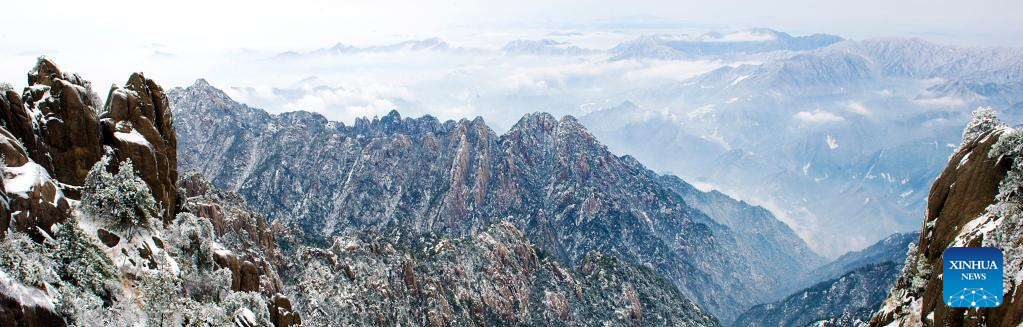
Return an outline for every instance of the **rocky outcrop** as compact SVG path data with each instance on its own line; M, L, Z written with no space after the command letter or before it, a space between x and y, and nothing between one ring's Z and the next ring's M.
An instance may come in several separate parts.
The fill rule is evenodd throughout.
M216 190L202 175L195 173L187 173L177 183L177 187L182 191L181 196L182 209L199 217L207 219L212 223L216 235L235 251L224 251L214 254L217 265L230 269L232 273L232 291L257 291L268 295L272 295L283 290L283 283L275 267L283 267L285 260L277 247L276 237L263 216L250 208L238 194Z
M46 147L35 133L36 125L36 121L30 112L25 108L20 95L12 88L6 84L0 84L0 122L5 130L8 138L20 140L28 154L28 157L45 167L50 167L50 158L47 154ZM22 165L22 161L15 164Z
M137 169L140 177L145 181L152 191L156 200L162 205L165 222L169 222L177 210L177 192L175 186L178 177L177 166L177 144L172 115L167 98L160 86L140 73L133 73L124 88L112 87L102 117L104 139L116 150L117 162L131 160Z
M478 235L466 239L431 238L413 249L393 242L403 236L399 233L370 233L336 238L329 248L302 248L300 259L288 265L288 278L297 281L288 288L295 297L296 309L304 313L302 320L307 325L418 325L439 326L462 325L491 326L519 325L532 326L593 326L604 325L627 326L716 326L717 320L688 299L669 281L647 268L625 262L613 256L589 253L576 268L565 266L539 251L511 223L501 222L488 227Z
M4 157L3 172L4 187L3 196L3 216L0 216L0 236L4 235L10 228L18 232L25 232L38 242L42 242L44 238L52 236L51 226L64 221L69 213L70 205L67 199L63 195L58 183L52 179L46 169L32 161L19 141L6 130L0 129L0 153Z
M268 304L268 309L270 313L271 322L277 327L286 327L300 325L302 324L299 314L293 310L291 303L289 298L280 294L275 294L270 300Z
M28 73L28 86L22 96L28 115L34 119L32 132L36 134L40 144L27 143L26 146L39 148L30 149L30 153L39 154L32 159L48 169L53 177L62 182L71 186L81 186L89 170L104 154L102 134L98 118L100 105L97 95L91 90L91 84L76 74L64 73L50 59L40 58L35 68ZM66 193L70 196L75 196L75 189L71 187ZM43 152L49 159L42 157Z
M259 283L259 273L256 268L256 264L249 260L240 259L232 253L224 252L214 254L215 261L219 267L230 269L232 275L231 290L236 291L255 292L260 290Z
M168 296L190 296L208 302L203 296L224 291L205 280L195 271L216 269L215 262L232 270L232 291L261 292L266 295L246 295L258 306L224 314L239 314L243 323L270 324L266 310L272 305L280 306L274 322L281 326L299 322L298 314L291 311L286 298L270 303L259 302L284 288L273 264L282 262L276 250L276 242L262 216L246 208L237 196L229 198L209 189L194 193L194 209L206 205L214 210L196 210L218 227L199 243L206 244L206 251L191 246L189 254L210 258L194 261L182 254L181 239L174 240L175 251L167 250L161 233L201 233L203 225L193 216L187 226L173 225L176 214L183 211L178 202L176 138L168 100L160 86L140 73L133 74L124 87L113 87L102 110L89 82L76 75L63 72L51 61L42 57L28 76L28 86L20 96L7 84L0 85L0 151L3 185L0 189L0 240L7 251L0 260L0 326L60 326L110 314L117 322L87 321L99 325L131 325L141 308L167 305L152 297L134 297L151 291L123 287L148 282L154 273L173 284L186 277L189 293L184 294L181 287L168 287ZM146 212L139 224L126 228L107 211L128 212ZM97 162L107 162L106 168L113 172L132 166L130 174L104 175L102 170L89 172ZM114 302L131 293L134 299L124 311ZM150 214L163 220L164 224L148 224ZM193 272L187 276L179 274L182 270ZM83 206L86 199L91 199L86 210Z
M177 194L174 184L177 178L176 139L167 97L159 86L139 73L133 74L124 88L113 86L106 104L101 109L98 96L91 90L91 83L76 74L63 72L48 58L40 58L35 67L28 74L28 85L20 97L8 86L0 87L0 118L8 139L18 140L25 158L42 168L60 190L62 195L75 200L80 197L81 187L90 168L107 153L106 146L113 150L110 154L116 159L110 169L115 170L120 162L131 159L138 173L151 189L162 210L161 217L168 223L177 211ZM49 221L62 222L66 217L66 213L48 212ZM8 160L8 167L21 166L25 161L20 157ZM46 196L55 192L43 188L42 195ZM6 148L5 153L18 151Z
M1023 322L1023 294L1016 289L1019 281L1012 281L1019 272L1017 251L1020 235L1010 232L1020 224L1019 217L998 211L999 206L1016 207L1019 203L1007 203L1011 198L997 198L1000 187L1015 187L1016 179L1007 179L1019 154L991 151L996 147L1011 148L1011 145L999 145L1006 138L1018 138L1018 130L990 124L986 129L968 133L963 145L950 157L948 165L934 183L929 194L927 209L918 247L909 253L903 271L885 302L870 323L874 326L885 326L891 324L937 326L1016 326ZM998 307L972 309L946 306L942 298L942 253L951 246L998 246L1005 254L1004 275L1006 279L1004 293L1007 300Z

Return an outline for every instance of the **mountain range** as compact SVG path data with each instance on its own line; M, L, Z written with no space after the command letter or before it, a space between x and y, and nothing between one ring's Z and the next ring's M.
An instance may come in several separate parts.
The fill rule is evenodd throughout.
M0 103L3 166L0 249L0 324L24 326L112 325L216 325L261 326L324 325L354 323L432 324L471 323L483 325L536 324L592 325L596 324L717 325L719 321L652 268L622 260L618 255L588 252L569 267L532 244L513 223L491 220L469 234L458 235L450 224L427 233L398 226L372 228L327 238L311 228L283 219L270 220L238 193L220 190L199 173L177 174L178 148L176 126L190 116L175 117L163 88L140 73L133 74L124 87L114 86L101 110L89 82L75 74L64 73L50 59L40 58L22 95L5 85ZM701 231L708 229L681 217L676 220ZM399 295L404 303L387 299Z
M1005 117L1019 118L1022 50L1014 48L967 48L935 44L913 39L871 39L839 42L821 48L762 57L752 62L725 66L704 74L656 87L630 91L617 97L621 101L580 117L580 121L615 152L633 155L656 171L675 174L705 188L718 189L740 199L765 206L803 237L815 251L831 257L867 246L893 233L916 229L916 214L923 210L928 188L956 144L971 110L983 105L999 108ZM829 238L840 231L849 237L837 241Z
M401 118L395 111L381 118L361 119L350 127L304 111L273 115L235 102L201 79L192 86L168 92L175 111L182 169L200 171L219 187L242 194L251 203L285 225L301 227L308 241L315 242L351 232L402 229L414 234L474 235L498 219L510 221L541 249L569 266L578 263L591 251L605 252L652 268L675 283L689 297L727 323L743 308L787 292L790 273L799 275L824 261L768 212L725 197L699 195L678 179L671 186L630 156L614 156L571 116L557 119L547 114L529 114L502 136L495 133L480 119L440 122L431 117ZM702 197L701 206L719 211L709 215L690 205L684 196ZM771 226L767 233L754 233L747 225ZM757 248L766 244L785 244L766 252ZM731 217L731 213L746 211L753 214ZM728 226L742 226L737 232Z
M611 65L719 60L732 63L691 78L627 89L580 118L528 112L500 133L481 117L443 121L431 116L403 117L396 111L343 123L306 110L272 113L238 102L205 80L168 91L140 72L101 98L86 79L42 56L28 73L24 90L0 83L0 325L39 326L90 325L221 325L256 326L335 325L694 325L703 326L1020 325L1023 310L1016 295L1022 269L1019 191L1023 134L999 119L1018 120L1023 96L1023 51L1009 48L962 48L904 39L847 40L823 34L797 37L764 28L726 33L647 36L603 52L552 39L511 41L496 55L524 62L543 56L567 61L605 57ZM995 246L1005 251L1004 303L999 308L955 309L942 303L941 251L953 246ZM371 47L339 46L275 57L279 61L373 53L472 52L435 38ZM551 92L521 99L523 105L559 95ZM963 107L996 106L970 113Z

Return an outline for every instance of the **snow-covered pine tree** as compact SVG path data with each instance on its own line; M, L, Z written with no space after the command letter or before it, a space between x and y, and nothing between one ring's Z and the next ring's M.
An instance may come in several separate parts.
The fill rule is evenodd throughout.
M149 188L142 179L135 174L134 166L130 160L126 160L119 165L119 171L115 174L109 173L107 169L110 158L105 157L94 165L87 176L83 190L80 209L98 221L106 223L115 230L130 231L141 229L150 229L158 225L158 217L159 208Z
M997 116L996 112L990 107L980 107L971 113L971 119L966 126L963 133L963 143L964 145L971 142L984 133L999 127L1003 127L1006 125Z
M995 202L986 209L986 213L992 216L995 226L984 238L983 245L1001 248L1006 259L1003 269L1007 272L1003 282L1003 290L1016 289L1011 285L1019 285L1022 281L1017 273L1008 273L1023 271L1023 245L1019 245L1023 239L1023 130L1011 128L1006 130L992 148L989 157L1009 160L1011 165L1005 176L1000 183L995 198Z

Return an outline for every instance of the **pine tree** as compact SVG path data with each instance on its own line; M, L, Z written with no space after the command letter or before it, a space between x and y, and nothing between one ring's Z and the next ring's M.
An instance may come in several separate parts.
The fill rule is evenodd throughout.
M82 211L118 230L132 232L142 229L151 229L158 225L157 215L158 207L149 188L142 179L135 174L134 166L129 159L122 162L116 174L110 174L107 170L110 158L105 158L91 168L86 178L80 207Z
M964 129L963 136L963 145L967 144L974 141L981 135L996 128L1004 127L1005 125L997 116L997 115L993 109L989 107L980 107L973 111L970 121Z

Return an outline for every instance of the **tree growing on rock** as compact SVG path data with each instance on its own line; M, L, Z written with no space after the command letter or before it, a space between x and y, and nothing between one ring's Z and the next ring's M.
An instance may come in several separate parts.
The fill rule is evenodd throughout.
M972 112L972 116L970 121L965 128L963 134L963 145L967 144L973 141L984 133L999 127L1003 127L1006 125L997 116L996 112L991 107L980 107Z
M105 158L93 166L86 178L80 209L97 220L108 224L112 227L124 231L132 231L142 229L150 229L157 227L159 208L149 188L143 180L135 174L134 167L131 160L126 160L120 164L116 174L111 174L108 170L109 158Z

